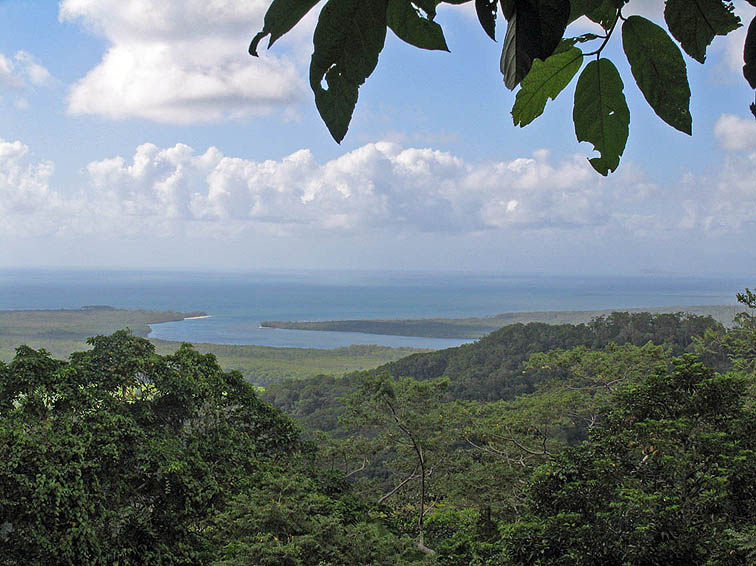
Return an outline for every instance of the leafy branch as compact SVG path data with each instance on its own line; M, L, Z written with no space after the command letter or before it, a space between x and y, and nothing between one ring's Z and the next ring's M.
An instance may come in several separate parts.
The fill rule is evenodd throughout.
M573 118L577 140L591 142L600 156L588 159L602 176L617 169L628 138L630 117L621 76L612 61L601 56L621 21L622 46L635 82L658 118L689 136L693 128L689 107L691 94L681 49L700 64L705 62L707 48L716 36L723 36L742 26L730 0L666 0L664 18L667 30L639 15L622 15L630 0L475 0L476 13L482 29L493 41L496 37L496 20L500 11L507 23L499 66L507 89L519 88L512 111L514 125L525 126L542 114L548 101L556 98L574 79L587 57L597 57L580 72L575 92ZM340 143L346 134L358 97L359 88L376 68L388 29L403 41L423 49L449 51L442 29L434 20L438 4L464 4L471 0L327 0L320 13L313 40L314 48L310 66L310 83L319 112L334 139ZM269 47L299 22L320 0L273 0L266 14L263 28L252 40L248 52L256 56L259 42L269 35ZM756 18L750 23L744 51L744 76L752 88L756 89ZM583 17L599 25L605 33L564 37L569 24ZM597 48L584 51L577 45L601 40ZM756 102L750 107L756 117ZM746 0L755 7L756 0Z

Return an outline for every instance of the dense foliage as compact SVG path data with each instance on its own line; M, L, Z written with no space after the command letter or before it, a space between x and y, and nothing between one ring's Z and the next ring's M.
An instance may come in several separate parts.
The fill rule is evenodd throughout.
M754 537L756 522L756 412L745 396L747 381L740 375L717 375L692 357L676 360L672 371L658 371L619 393L604 423L592 431L590 441L560 454L534 474L529 491L528 512L510 529L506 549L514 564L536 565L627 564L667 565L672 564L746 564L755 557L743 540Z
M666 0L664 14L666 29L639 15L627 14L634 4L627 0L475 0L477 15L484 32L495 41L497 16L500 10L507 23L500 63L504 83L510 90L520 86L512 111L515 125L524 126L542 114L549 99L555 99L583 68L577 81L574 98L573 119L577 141L589 141L600 155L589 160L594 169L604 176L617 168L629 134L630 113L625 99L623 79L612 61L601 56L615 32L621 32L622 46L635 83L657 116L675 129L691 135L692 119L689 108L691 95L686 66L680 47L694 60L704 64L707 49L716 36L724 36L743 25L727 0ZM376 68L388 29L405 42L424 49L449 51L441 28L434 20L440 4L464 4L470 0L328 0L321 10L313 39L314 48L310 65L310 81L318 111L337 143L345 137L357 101L359 88ZM260 40L270 35L269 46L293 28L320 0L273 0L266 14L263 29L253 39L248 51L255 56ZM743 73L749 85L756 89L756 21L754 17L746 39ZM583 16L596 24L596 32L566 38L568 25ZM756 103L750 107L756 117Z
M250 536L272 538L282 532L304 536L323 528L317 521L293 528L253 522L259 510L247 506L257 498L286 497L286 491L277 487L282 482L298 482L323 509L338 508L340 515L326 513L332 525L352 534L362 533L362 542L380 539L400 549L403 543L368 515L369 507L348 497L348 485L321 481L299 436L298 428L284 415L258 399L253 388L237 373L223 373L212 355L201 355L185 344L174 355L158 356L149 342L122 331L110 336L91 339L92 350L73 355L68 363L51 359L46 352L22 347L9 365L0 364L0 547L0 564L200 564L223 556L224 563L235 563L233 549L242 543L234 535L247 529ZM339 554L358 540L350 535L333 548L324 540L320 560L290 563L329 564L328 555ZM232 529L217 517L231 513L240 520ZM312 549L302 547L301 554L311 556Z
M206 564L219 566L456 565L708 564L747 565L756 559L756 407L754 392L756 326L749 311L729 331L705 317L615 314L586 325L514 325L472 345L426 356L434 366L415 356L382 370L288 384L269 393L276 402L302 416L306 435L283 413L262 401L237 372L223 373L212 355L200 354L188 345L162 357L148 341L123 331L90 339L91 350L74 354L69 361L53 360L45 351L21 347L13 361L0 370L0 564ZM723 373L713 371L686 349L721 362ZM425 372L402 377L385 370L392 367ZM748 291L739 298L752 310L756 296Z

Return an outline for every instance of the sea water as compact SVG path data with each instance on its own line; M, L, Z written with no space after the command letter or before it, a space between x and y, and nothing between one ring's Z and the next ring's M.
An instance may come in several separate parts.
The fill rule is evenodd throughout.
M747 278L712 278L668 276L594 277L454 273L295 271L240 273L203 273L166 271L0 270L0 309L43 309L76 308L87 305L108 305L120 308L189 311L204 311L211 317L152 325L152 337L168 340L289 347L332 348L357 344L442 348L462 344L466 340L373 335L356 333L262 329L259 323L266 320L296 320L395 319L486 316L507 312L617 309L642 307L735 304L735 293L755 284Z

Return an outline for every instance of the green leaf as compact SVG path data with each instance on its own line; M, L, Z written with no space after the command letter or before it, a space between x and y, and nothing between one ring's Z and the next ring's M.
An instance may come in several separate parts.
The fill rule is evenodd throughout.
M550 56L544 61L536 60L527 76L523 79L512 110L514 124L523 127L542 114L549 98L554 100L558 95L569 83L581 67L583 55L580 49L573 47L567 51Z
M408 0L389 0L386 15L386 23L399 38L410 44L423 49L448 51L448 49L441 26L427 18L421 16Z
M411 3L418 7L422 10L428 15L428 19L433 20L436 14L436 8L439 3L439 0L413 0Z
M270 33L270 37L268 48L279 38L292 29L320 0L273 0L265 15L263 30L256 34L249 46L249 53L254 56L257 56L257 47L260 41Z
M515 6L515 0L500 0L501 9L504 16L507 20L511 19L512 15L514 14Z
M315 96L316 107L334 139L340 143L347 131L358 96L358 89L375 68L385 40L386 30L386 0L329 0L322 10L313 36L314 48L310 66L310 84ZM327 89L322 86L323 79L327 85Z
M640 16L629 16L622 26L623 47L636 82L647 101L658 116L673 127L687 134L691 134L692 117L689 110L690 94L685 63L678 47L661 27Z
M752 88L756 89L756 17L754 17L749 26L744 48L744 60L745 64L743 68L743 73L746 79Z
M501 57L500 66L507 88L512 89L527 75L535 58L544 60L552 54L562 39L570 13L570 0L514 0L514 8L509 19Z
M614 0L603 0L597 7L585 14L590 20L602 26L603 29L608 30L614 26L618 13L618 7Z
M603 0L571 0L571 9L569 19L570 23L587 14L597 9L603 2Z
M664 15L670 33L677 39L688 54L700 63L704 63L706 55L706 50L716 35L724 35L740 27L740 19L734 14L732 4L723 2L719 0L667 0Z
M495 28L498 4L498 0L475 0L475 7L480 24L489 37L495 41Z
M628 137L630 116L623 91L624 85L614 64L606 58L589 62L579 77L575 93L573 116L577 140L591 142L601 156L589 160L594 169L604 176L617 168Z

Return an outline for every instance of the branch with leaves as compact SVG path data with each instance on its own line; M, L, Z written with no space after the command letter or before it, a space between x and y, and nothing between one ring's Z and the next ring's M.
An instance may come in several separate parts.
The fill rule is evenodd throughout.
M542 114L549 99L554 99L569 85L581 69L574 96L573 119L577 140L590 142L600 155L589 160L594 169L604 176L617 169L629 135L630 114L624 94L624 83L613 62L601 55L618 28L635 83L659 118L674 128L688 135L692 134L692 117L689 110L691 96L685 62L677 42L692 59L704 64L707 49L715 37L726 35L742 25L728 0L666 0L664 15L667 30L643 17L622 14L630 0L474 0L480 26L491 39L496 39L496 20L500 11L507 23L500 63L505 86L512 90L520 86L512 111L515 125L525 126ZM340 143L347 133L360 87L375 69L389 29L402 40L418 48L449 51L441 26L434 21L439 4L464 4L471 0L327 0L321 11L314 35L309 77L317 108L334 139ZM270 35L268 47L293 28L320 0L273 0L266 14L263 29L253 38L248 51L256 57L260 40ZM750 86L756 90L756 18L751 23L745 44L743 73ZM584 17L599 25L603 33L564 37L569 24ZM756 102L750 107L756 117ZM746 0L755 7L756 0Z

